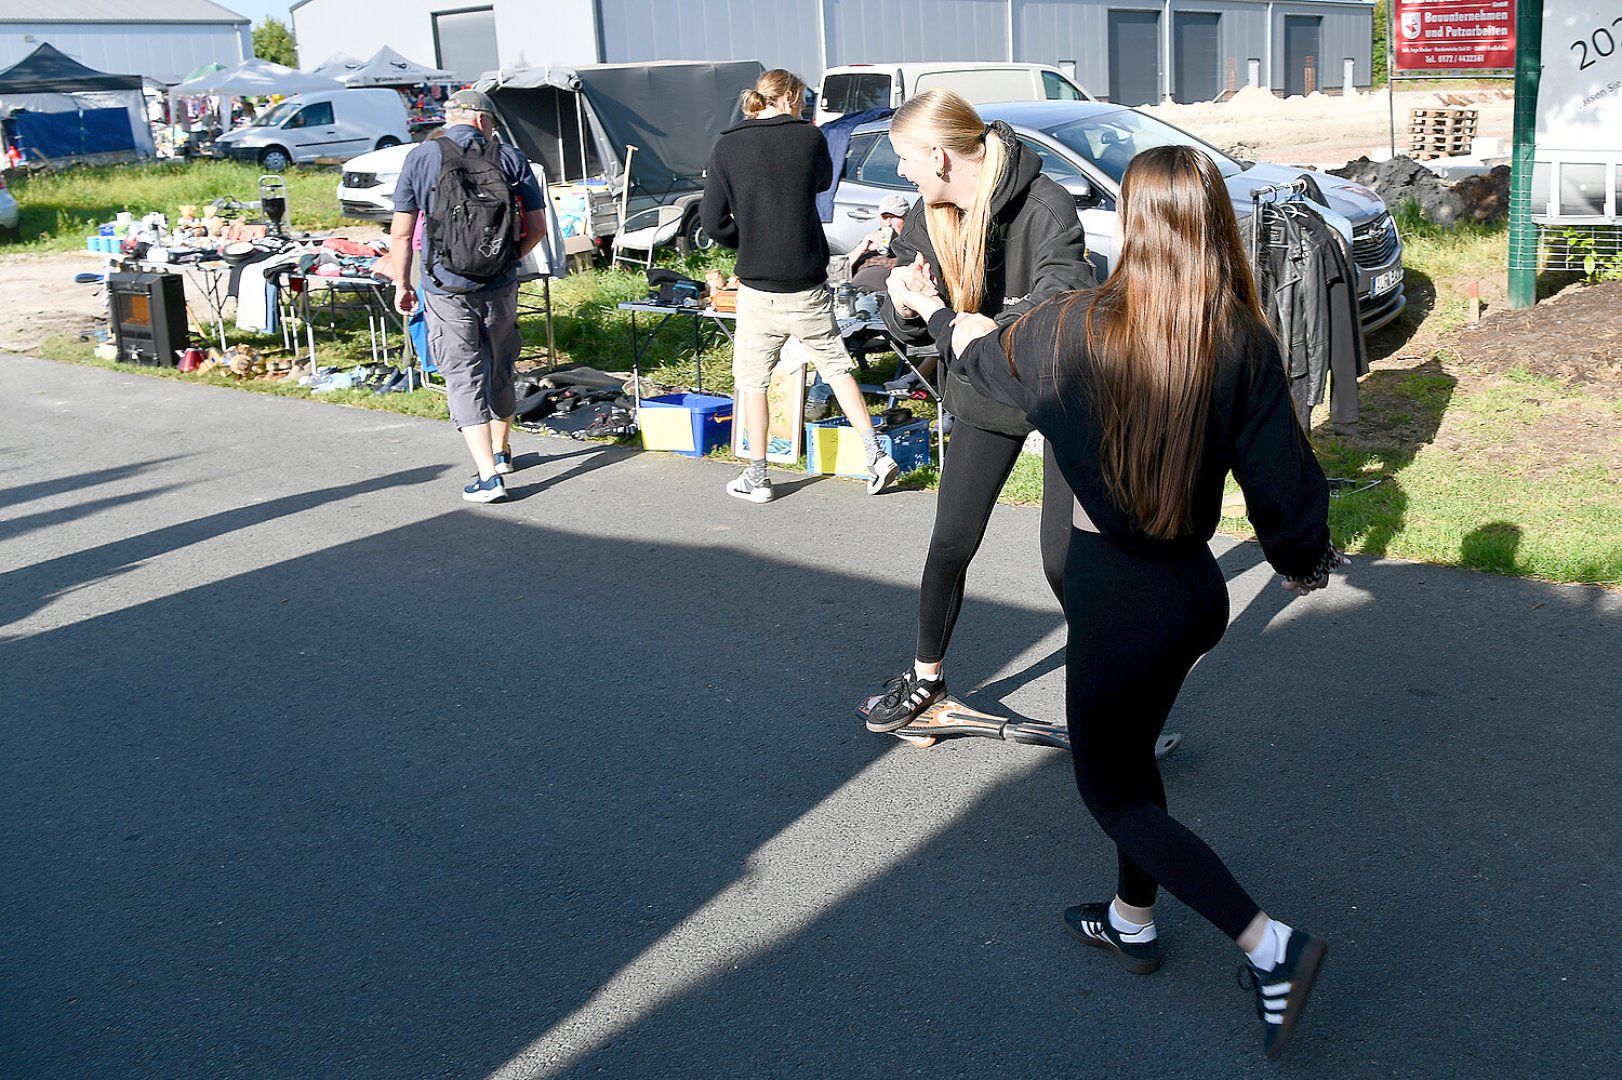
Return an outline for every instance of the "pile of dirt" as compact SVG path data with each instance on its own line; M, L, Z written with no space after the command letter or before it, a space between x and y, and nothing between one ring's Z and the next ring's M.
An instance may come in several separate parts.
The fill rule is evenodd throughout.
M1500 311L1485 316L1477 326L1455 332L1447 341L1465 361L1484 370L1502 373L1516 368L1566 384L1597 389L1609 397L1622 399L1622 323L1615 314L1622 305L1622 281L1586 286L1576 285L1529 309Z
M1511 169L1507 166L1497 166L1487 174L1469 177L1452 184L1442 180L1418 161L1404 156L1397 156L1377 163L1363 156L1330 173L1372 188L1393 210L1409 199L1417 204L1422 215L1435 223L1447 226L1462 222L1484 223L1499 220L1508 214Z

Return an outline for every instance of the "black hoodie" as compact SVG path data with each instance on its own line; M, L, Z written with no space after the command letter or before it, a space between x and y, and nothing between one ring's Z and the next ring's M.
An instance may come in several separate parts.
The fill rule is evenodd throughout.
M700 210L703 227L720 245L739 250L735 271L741 283L762 291L783 293L802 291L825 283L829 251L815 204L817 193L832 184L833 169L826 142L814 124L789 116L746 121L724 132L716 143L709 162Z
M1097 285L1086 256L1084 238L1073 196L1041 173L1041 159L1025 149L1007 123L995 121L990 135L1002 139L1009 160L993 194L990 234L987 244L985 286L980 312L1005 328L1044 299L1065 292ZM978 392L951 355L943 354L942 392L946 408L962 421L985 430L1016 436L1026 436L1033 428L1022 412ZM929 238L921 200L892 246L900 267L912 262L915 253L923 253L945 292L940 263ZM905 340L917 344L932 342L930 328L918 318L902 318L887 301L882 313L887 325ZM997 334L987 334L970 347L1001 349ZM937 317L947 321L956 313L948 310Z

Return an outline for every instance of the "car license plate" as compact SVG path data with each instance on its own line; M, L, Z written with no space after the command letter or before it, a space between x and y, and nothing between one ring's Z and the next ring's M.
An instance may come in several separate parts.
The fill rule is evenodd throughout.
M1400 284L1403 278L1403 271L1400 266L1386 271L1376 276L1371 289L1371 296L1379 296L1385 294Z

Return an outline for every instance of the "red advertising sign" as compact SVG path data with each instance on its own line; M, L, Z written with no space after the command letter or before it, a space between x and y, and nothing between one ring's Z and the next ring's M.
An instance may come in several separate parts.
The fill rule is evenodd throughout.
M1392 0L1393 24L1390 40L1391 73L1410 77L1460 73L1513 72L1515 65L1515 35L1516 17L1514 0Z

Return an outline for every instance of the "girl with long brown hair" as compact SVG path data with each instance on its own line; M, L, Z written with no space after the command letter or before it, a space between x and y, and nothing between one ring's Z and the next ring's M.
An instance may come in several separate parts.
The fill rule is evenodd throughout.
M1046 298L1094 284L1073 197L1041 172L1041 162L1004 123L987 124L964 98L948 90L930 90L909 99L894 114L889 137L898 158L898 173L916 186L922 198L891 247L899 261L894 275L922 286L940 285L954 310L977 313L1006 326ZM947 693L942 665L964 592L968 565L978 550L992 511L1032 427L1019 411L985 397L948 362L941 373L942 398L954 421L941 473L934 524L921 583L915 660L863 708L866 725L872 731L896 731ZM1071 495L1050 455L1045 461L1041 547L1044 570L1056 596L1061 588ZM928 342L931 330L916 311L891 302L882 313L891 330L907 342Z
M903 302L930 318L937 342L981 392L1020 410L1046 437L1075 494L1062 600L1068 625L1066 706L1077 786L1088 809L1117 847L1118 879L1114 900L1068 907L1062 922L1072 937L1111 953L1126 970L1146 975L1161 964L1153 907L1161 885L1223 931L1246 952L1268 1057L1276 1057L1290 1040L1327 949L1322 939L1269 918L1204 842L1169 815L1154 746L1188 671L1223 636L1229 615L1225 581L1208 547L1219 516L1224 477L1231 470L1239 481L1264 554L1297 594L1321 588L1344 559L1329 541L1326 482L1294 416L1277 344L1263 319L1222 175L1206 154L1186 146L1163 146L1139 153L1124 175L1121 198L1123 244L1115 269L1103 287L1044 302L1009 330L975 314L950 315L942 297L924 288L903 291Z

